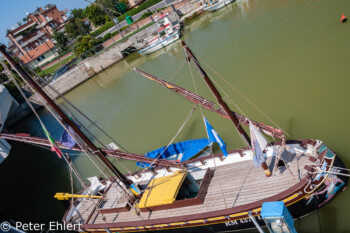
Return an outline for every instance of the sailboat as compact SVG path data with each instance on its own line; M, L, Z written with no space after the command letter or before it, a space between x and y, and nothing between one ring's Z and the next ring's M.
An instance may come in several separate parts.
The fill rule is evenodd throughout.
M218 101L219 109L213 102L174 84L161 79L138 69L134 69L144 76L192 102L218 114L231 121L247 147L230 151L201 157L181 162L149 158L144 156L118 150L98 148L80 129L15 62L7 53L3 46L0 51L24 80L35 89L57 115L60 122L71 127L68 133L80 143L70 148L58 141L30 137L29 135L20 135L0 134L1 138L27 142L35 145L48 146L53 145L63 149L82 150L95 156L114 176L101 179L93 179L90 185L85 185L80 194L56 194L57 199L69 201L67 210L63 218L64 224L72 224L77 231L96 232L211 232L239 230L254 228L251 216L261 225L265 225L264 219L260 216L263 202L283 201L294 218L300 218L314 211L325 204L346 187L348 180L344 164L336 154L321 141L310 139L287 140L281 130L257 122L233 112L224 101L210 78L188 46L182 41L187 56L186 60L194 65ZM105 158L109 156L155 164L154 168L127 174L123 174ZM268 142L263 134L269 135L280 140L276 142ZM242 124L250 126L250 135L243 129ZM213 133L212 137L217 138L212 129L208 131Z

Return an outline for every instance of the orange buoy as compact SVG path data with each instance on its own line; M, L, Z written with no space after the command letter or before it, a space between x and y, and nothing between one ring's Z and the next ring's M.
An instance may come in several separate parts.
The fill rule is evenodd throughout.
M341 20L342 24L343 23L347 21L347 17L342 13Z

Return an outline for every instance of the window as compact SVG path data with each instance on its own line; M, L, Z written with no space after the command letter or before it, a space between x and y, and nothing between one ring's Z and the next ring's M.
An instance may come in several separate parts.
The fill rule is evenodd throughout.
M45 59L45 57L46 56L42 55L40 56L36 59L38 62L39 62Z

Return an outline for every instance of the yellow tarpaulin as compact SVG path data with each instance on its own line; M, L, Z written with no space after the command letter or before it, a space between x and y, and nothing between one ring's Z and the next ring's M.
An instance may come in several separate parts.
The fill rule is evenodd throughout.
M152 179L142 197L139 203L139 208L143 208L162 205L169 204L174 202L182 184L187 175L188 171L184 171L178 170L173 175Z

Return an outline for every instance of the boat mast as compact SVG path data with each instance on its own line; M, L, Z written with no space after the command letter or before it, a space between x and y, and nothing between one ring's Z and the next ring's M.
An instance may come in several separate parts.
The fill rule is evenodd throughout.
M213 93L221 107L223 108L230 119L236 127L240 135L247 145L251 145L251 139L240 124L239 121L235 115L228 106L223 100L221 95L216 88L214 84L213 84L205 70L201 67L198 61L192 52L188 47L184 41L182 41L182 44L185 50L189 57L193 62L195 66L198 70L210 89L212 93Z
M214 84L213 84L205 70L202 68L197 59L189 48L183 40L182 44L188 56L189 60L192 60L195 66L201 75L216 98L221 107L222 107L228 116L235 126L237 130L244 142L251 146L251 139L245 131L239 122L239 121L236 116L231 110L226 103L222 98L221 94L219 93ZM271 176L271 173L266 163L264 161L262 164L262 168L264 169L267 176Z
M81 139L89 148L90 152L98 156L101 160L110 170L117 177L121 180L127 188L131 183L109 160L105 157L105 153L98 149L94 144L80 129L55 103L41 88L22 68L19 64L16 63L12 57L8 54L6 50L6 46L0 43L0 52L5 58L13 68L39 95L43 97L43 98L53 109L62 119L60 120L62 124L67 124L72 127L72 128Z

